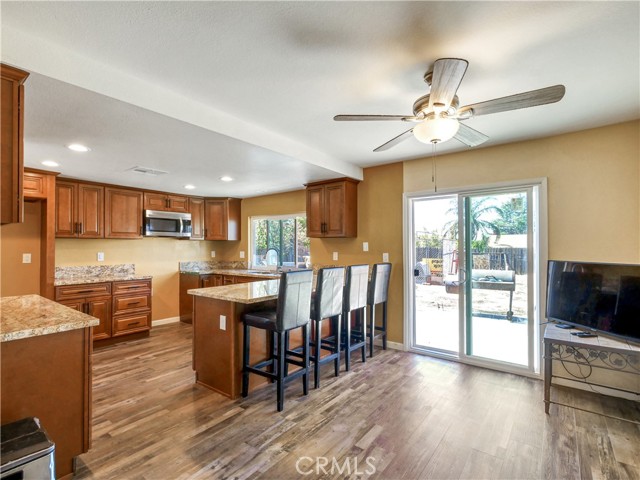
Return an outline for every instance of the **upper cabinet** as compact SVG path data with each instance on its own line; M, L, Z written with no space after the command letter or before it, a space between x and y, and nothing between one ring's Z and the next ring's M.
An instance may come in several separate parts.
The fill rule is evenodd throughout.
M57 180L56 185L56 213L55 234L57 238L104 238L104 187L97 185Z
M307 187L307 237L324 238L357 237L357 181L349 178L344 179L310 183Z
M105 238L142 238L143 200L143 193L140 191L107 187L105 189Z
M144 209L147 210L172 211L172 212L189 213L189 197L171 194L144 192Z
M23 133L24 111L24 88L23 84L29 73L0 63L0 74L1 80L0 93L1 97L0 102L1 109L0 120L1 149L0 158L0 223L4 224L22 222L23 189L22 185L23 177Z
M240 222L241 200L234 198L226 198L222 199L207 199L205 202L205 240L240 240Z
M205 238L204 233L205 229L204 220L205 215L204 206L205 201L204 198L198 197L189 197L189 210L191 214L191 222L192 230L190 239L195 240L202 240Z

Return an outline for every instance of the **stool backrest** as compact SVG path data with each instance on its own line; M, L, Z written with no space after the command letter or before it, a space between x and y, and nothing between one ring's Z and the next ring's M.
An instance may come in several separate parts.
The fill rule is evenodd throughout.
M346 267L346 275L344 291L343 310L350 311L364 307L365 307L367 303L368 278L369 266L365 264L366 265L355 265Z
M381 303L386 302L388 298L388 292L391 267L391 263L379 263L373 265L373 270L368 292L368 305L375 305Z
M313 270L304 270L282 273L280 281L277 307L276 326L276 331L283 331L307 324L310 316L311 295L312 291L313 274Z
M342 312L345 269L342 267L333 267L329 268L323 268L318 271L317 283L314 309L316 318L321 319L333 317L341 314Z

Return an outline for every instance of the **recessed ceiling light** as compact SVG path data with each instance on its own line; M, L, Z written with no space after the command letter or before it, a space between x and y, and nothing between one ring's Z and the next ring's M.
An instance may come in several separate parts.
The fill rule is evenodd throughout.
M220 177L220 180L225 182L229 182L233 181L233 178L228 176L224 176Z
M90 151L90 148L80 144L71 144L66 147L69 148L71 150L78 152L86 152Z
M58 167L59 165L58 163L52 160L45 160L40 163L48 167Z
M188 184L184 186L185 189L192 190L196 188L197 187L191 184Z

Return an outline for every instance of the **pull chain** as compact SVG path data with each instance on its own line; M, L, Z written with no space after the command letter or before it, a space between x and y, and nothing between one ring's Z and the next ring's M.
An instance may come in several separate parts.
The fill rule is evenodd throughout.
M434 192L437 192L437 164L436 153L437 155L436 146L436 142L432 142L432 182L434 185Z

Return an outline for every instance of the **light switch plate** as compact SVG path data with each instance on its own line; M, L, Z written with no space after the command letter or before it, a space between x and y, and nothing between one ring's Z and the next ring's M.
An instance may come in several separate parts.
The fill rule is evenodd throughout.
M338 252L333 252L333 261L337 261L338 259Z
M26 264L30 264L32 260L31 259L31 253L23 253L23 258L22 263Z
M105 258L104 253L105 252L97 252L97 261L103 262Z
M241 259L245 258L245 253L244 251L240 251L240 254L239 255Z
M211 258L215 258L216 256L216 252L212 250L210 253Z
M369 246L368 242L363 242L363 250L364 252L368 252L369 250Z
M226 316L224 315L220 315L220 329L222 330L226 330Z
M382 261L385 262L389 262L389 253L383 253L382 256Z

